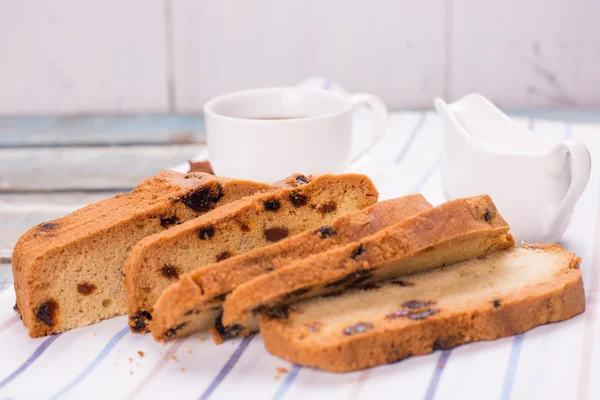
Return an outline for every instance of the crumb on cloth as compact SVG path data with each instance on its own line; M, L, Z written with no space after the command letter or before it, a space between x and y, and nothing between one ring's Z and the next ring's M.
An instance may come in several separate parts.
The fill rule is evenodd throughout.
M282 367L276 367L277 372L274 378L275 380L279 380L282 375L287 373L290 371L286 368Z

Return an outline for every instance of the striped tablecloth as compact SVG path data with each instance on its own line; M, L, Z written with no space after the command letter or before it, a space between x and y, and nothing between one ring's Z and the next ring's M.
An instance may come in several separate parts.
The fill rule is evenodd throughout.
M561 244L581 256L587 300L587 312L566 322L542 326L520 335L490 342L480 342L405 360L394 364L352 373L335 374L294 366L266 353L260 335L215 346L207 333L165 344L156 343L150 337L131 334L127 329L125 316L51 337L31 339L13 311L14 293L10 289L0 295L0 398L86 398L269 399L488 399L553 399L600 399L600 320L597 315L597 301L600 267L600 257L599 168L595 163L588 187L577 207L572 222ZM440 180L441 120L432 112L392 113L387 133L370 152L354 162L350 170L368 174L375 182L383 199L421 191L434 205L443 202ZM589 147L593 160L600 160L600 125L566 123L520 118L519 122L537 131L557 138L570 137L584 141Z

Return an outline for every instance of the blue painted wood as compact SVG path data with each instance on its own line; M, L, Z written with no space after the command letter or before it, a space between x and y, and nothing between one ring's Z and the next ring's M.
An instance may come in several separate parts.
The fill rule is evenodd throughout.
M161 145L94 147L72 147L0 148L0 192L76 191L81 190L93 191L112 190L129 190L143 180L159 172L192 159L202 152L205 148L203 144L167 144Z
M594 123L596 124L600 123L600 109L520 109L518 110L504 110L509 115L515 117L520 117L540 119L555 121L563 121L573 123Z
M7 289L13 285L13 279L12 270L10 264L0 264L0 293Z
M201 115L151 114L122 116L34 116L0 117L0 147L56 147L73 146L154 145L180 143L200 143L205 141L204 119ZM506 110L509 115L517 117L533 117L537 119L559 120L580 123L600 123L600 109L559 109L553 110L531 109L521 109L519 110Z
M0 117L0 147L56 147L84 145L89 146L124 145L149 145L183 143L198 143L204 141L204 121L201 115L174 115L166 114L160 115L100 116L86 116L64 117L42 116Z

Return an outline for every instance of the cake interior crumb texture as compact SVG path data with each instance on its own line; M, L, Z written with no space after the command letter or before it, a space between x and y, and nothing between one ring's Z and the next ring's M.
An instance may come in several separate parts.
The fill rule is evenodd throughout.
M152 333L157 340L170 340L215 326L215 319L222 311L223 298L241 284L285 266L294 261L347 244L379 231L404 219L432 207L422 195L417 194L383 201L361 210L344 214L334 220L331 224L284 239L278 242L195 270L191 273L180 277L179 281L165 290L153 307ZM230 331L213 330L215 339L219 334L219 343ZM249 325L249 331L255 331L258 326L258 321Z
M356 288L337 296L316 298L293 304L287 308L286 318L262 317L261 328L266 348L272 353L297 364L313 366L332 371L348 371L396 361L413 355L424 354L440 348L451 348L464 343L479 340L490 340L523 332L537 325L563 320L582 312L585 307L585 299L579 266L579 258L556 245L515 248L493 253L482 259L475 259L432 271L403 277L362 288Z
M255 249L260 248L306 231L328 224L340 215L367 207L377 202L378 192L369 178L360 174L325 175L302 177L290 185L268 192L247 197L223 206L171 229L145 238L136 244L130 253L124 265L129 321L132 331L139 333L147 332L152 321L153 306L163 291L178 281L179 277L194 270Z
M130 193L118 195L87 206L61 218L38 225L22 235L15 247L12 258L17 306L32 337L47 335L90 324L125 313L125 308L122 267L129 252L138 240L155 233L164 231L207 212L216 207L260 191L272 189L272 185L217 177L201 173L183 174L171 171L164 171L141 183Z
M227 298L224 304L223 323L227 325L246 325L252 316L281 305L312 297L338 292L346 287L359 283L378 281L431 269L483 256L487 253L514 246L514 240L508 232L509 227L497 211L488 195L453 200L419 213L387 228L347 245L314 255L252 280L237 287Z

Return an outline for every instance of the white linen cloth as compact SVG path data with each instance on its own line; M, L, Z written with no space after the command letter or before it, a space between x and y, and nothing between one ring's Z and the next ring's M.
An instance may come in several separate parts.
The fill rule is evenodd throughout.
M600 166L594 163L589 185L576 208L573 220L560 244L581 256L587 301L587 312L568 321L539 327L520 335L494 341L468 344L452 350L442 351L367 370L343 374L335 374L294 366L267 353L259 336L231 341L215 346L207 332L165 344L156 343L149 335L142 336L129 333L125 316L49 337L31 339L12 308L15 300L12 288L0 295L0 398L30 399L43 398L87 399L139 398L216 399L474 399L490 398L513 399L599 399L600 392L600 319L596 308L600 273L600 212L599 192ZM350 170L367 174L374 180L383 200L419 191L434 205L444 201L440 184L441 122L434 112L396 112L391 114L386 134L371 150L352 165ZM531 119L517 120L549 135L576 138L586 143L594 160L600 160L600 125L579 124ZM358 124L369 125L362 118L360 113Z

